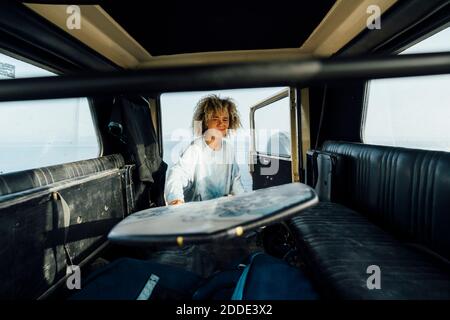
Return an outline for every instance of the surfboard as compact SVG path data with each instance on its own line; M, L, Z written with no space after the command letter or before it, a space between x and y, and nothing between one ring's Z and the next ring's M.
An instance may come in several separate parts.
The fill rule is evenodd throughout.
M110 231L108 238L111 242L120 244L141 246L157 244L177 244L181 246L185 244L202 243L224 238L230 238L242 236L251 230L280 221L301 213L301 211L317 203L318 199L314 190L305 184L297 183L292 183L263 189L237 195L197 202L191 202L180 205L159 207L143 210L130 215L120 222Z

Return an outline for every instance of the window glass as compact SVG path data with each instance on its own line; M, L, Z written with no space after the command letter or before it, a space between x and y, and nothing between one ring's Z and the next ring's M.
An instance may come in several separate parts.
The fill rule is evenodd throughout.
M255 119L256 151L265 154L284 157L290 157L291 153L290 130L290 121L289 98L287 97L260 108L255 111Z
M430 76L384 79L370 81L366 107L365 120L362 134L363 142L373 144L435 150L450 151L450 75L436 75ZM446 51L450 51L450 27L414 45L401 53L403 54Z
M17 59L8 56L4 54L0 53L0 79L11 79L20 78L37 77L52 76L56 76L55 74L47 70L37 67L33 65Z
M100 147L87 98L76 98L72 99L65 99L0 102L0 173L6 173L88 159L98 157L100 153ZM0 70L3 79L36 76L50 76L55 75L48 71L4 55L0 54Z

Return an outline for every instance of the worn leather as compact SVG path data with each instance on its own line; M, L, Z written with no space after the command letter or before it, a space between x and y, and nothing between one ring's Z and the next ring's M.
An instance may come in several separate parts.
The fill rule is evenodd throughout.
M339 198L332 200L342 203L324 202L304 211L289 222L304 258L325 296L347 299L450 299L450 269L449 265L450 247L450 153L340 142L326 141L321 149L325 152L340 155L339 170L335 170L332 179L342 188ZM367 269L372 264L381 268L381 289L369 290L367 286Z
M316 206L306 210L289 222L310 271L323 296L333 299L450 299L450 271L448 262L422 247L403 242L390 233L375 225L362 215L339 204L327 202L321 202ZM367 280L373 273L367 273L367 268L372 265L380 267L380 281L381 289L368 289Z
M116 154L98 158L40 168L0 175L0 196L16 193L18 192L46 186L56 182L80 177L110 169L121 168L125 165L124 160L120 154Z
M340 202L365 215L373 221L405 240L422 244L450 260L450 153L446 152L419 150L394 147L378 146L354 143L326 141L323 146L324 151L345 155L346 170L338 172L336 179L346 182L345 198Z

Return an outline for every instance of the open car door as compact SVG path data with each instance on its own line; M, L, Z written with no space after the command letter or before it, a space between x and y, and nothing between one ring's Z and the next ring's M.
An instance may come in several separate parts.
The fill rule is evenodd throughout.
M298 157L297 114L296 90L292 88L286 88L278 93L265 99L252 107L250 111L251 142L250 149L250 170L253 180L253 190L299 181L298 162Z

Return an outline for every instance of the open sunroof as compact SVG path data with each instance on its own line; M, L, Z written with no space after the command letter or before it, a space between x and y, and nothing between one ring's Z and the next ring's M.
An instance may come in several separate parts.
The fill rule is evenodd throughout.
M212 1L202 3L187 1L176 1L152 2L131 5L125 2L113 1L102 3L102 8L112 17L153 56L186 53L220 51L289 48L299 48L317 26L334 4L336 0L323 0L319 1L279 1L275 2L231 1L222 2Z

